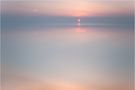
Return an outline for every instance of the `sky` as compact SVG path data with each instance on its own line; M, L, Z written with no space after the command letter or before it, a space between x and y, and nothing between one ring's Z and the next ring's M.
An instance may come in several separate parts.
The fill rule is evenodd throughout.
M6 24L7 28L9 26L11 27L16 26L14 27L30 24L37 25L37 24L42 26L47 25L52 25L56 24L61 25L65 24L66 25L76 25L77 19L80 18L81 20L80 22L82 26L83 24L87 25L89 24L94 25L103 24L101 25L108 24L121 24L124 26L128 26L133 27L133 1L131 0L39 0L26 0L28 1L22 0L3 0L2 3L2 7L1 9L3 24ZM13 23L11 25L11 22L15 22Z
M113 15L128 15L134 13L132 12L133 6L133 1L131 0L39 0L41 1L33 0L27 0L29 1L21 0L3 0L3 6L2 10L4 9L5 12L10 13L8 12L12 13L28 15L42 15L65 16L73 16L77 17L82 16L96 16Z

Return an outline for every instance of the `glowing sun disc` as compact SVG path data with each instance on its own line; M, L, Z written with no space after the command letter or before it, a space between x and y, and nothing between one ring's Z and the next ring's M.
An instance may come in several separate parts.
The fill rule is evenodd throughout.
M80 24L80 19L78 19L77 20Z

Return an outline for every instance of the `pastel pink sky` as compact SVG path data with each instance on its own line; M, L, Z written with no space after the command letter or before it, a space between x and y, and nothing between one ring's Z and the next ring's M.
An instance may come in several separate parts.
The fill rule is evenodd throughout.
M42 15L50 15L67 16L90 16L101 15L99 16L106 15L126 15L132 13L133 4L132 1L128 0L45 0L35 1L31 0L27 1L22 0L16 1L10 1L6 0L8 1L3 3L5 3L4 8L6 12L17 13L19 13L27 15L31 15L35 14Z

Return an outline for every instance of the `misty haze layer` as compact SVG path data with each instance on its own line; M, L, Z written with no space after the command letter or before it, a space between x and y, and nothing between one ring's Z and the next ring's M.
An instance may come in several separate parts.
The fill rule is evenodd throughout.
M2 90L133 90L133 66L134 58L133 60L134 48L133 39L134 35L133 6L133 0L41 0L37 1L29 0L22 0L18 1L8 0L2 1L1 18L2 23L1 25L2 29L1 36L2 48L1 46L2 54L2 63L1 61L2 69Z

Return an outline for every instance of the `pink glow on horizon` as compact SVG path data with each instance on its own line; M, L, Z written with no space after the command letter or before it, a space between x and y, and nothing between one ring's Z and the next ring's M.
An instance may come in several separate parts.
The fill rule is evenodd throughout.
M129 3L117 1L107 2L99 2L95 0L95 2L89 2L85 0L79 0L75 1L69 0L56 0L56 2L51 1L49 2L43 1L45 2L23 2L22 4L22 1L18 2L15 2L15 1L11 3L3 3L5 4L4 6L5 12L9 13L13 13L18 14L18 13L24 15L33 15L33 11L35 15L36 14L41 15L45 15L64 16L73 16L77 17L82 16L94 16L101 15L99 16L110 15L121 15L130 14L131 12L132 7L133 9L132 3L129 2Z

